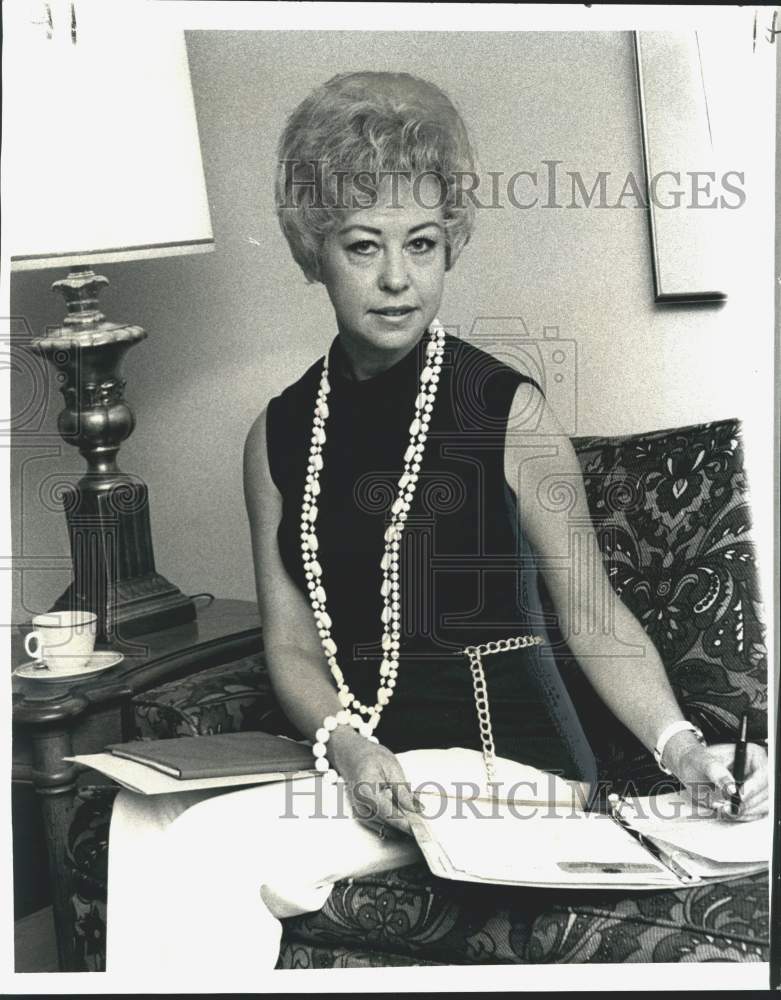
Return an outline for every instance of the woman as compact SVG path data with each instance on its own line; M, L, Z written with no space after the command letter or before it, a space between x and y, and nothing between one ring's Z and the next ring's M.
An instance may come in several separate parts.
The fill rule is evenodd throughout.
M500 756L579 779L588 775L588 748L562 687L541 664L537 642L545 640L532 553L547 566L546 579L562 632L595 690L620 720L696 795L719 809L733 790L731 745L708 746L683 718L656 650L623 603L614 601L615 639L596 630L570 628L576 617L595 616L579 573L568 573L568 524L589 522L578 460L535 382L443 330L437 319L446 277L469 239L474 212L460 182L475 168L465 126L448 98L434 86L409 75L366 72L336 76L302 102L290 118L280 144L276 202L283 232L308 281L323 283L333 306L338 331L328 353L270 404L250 429L245 446L245 488L267 665L279 704L300 735L311 741L317 769L318 806L331 816L344 792L352 818L337 826L303 821L317 809L300 794L296 821L278 822L286 786L269 786L214 796L139 801L122 793L114 812L109 890L109 972L120 967L134 933L129 900L135 888L120 860L132 828L135 851L166 885L165 899L177 901L159 961L254 970L275 961L280 917L323 905L334 879L417 859L408 817L417 807L404 764L437 763L432 748L460 747L490 756L486 733ZM768 809L765 750L751 745L740 818L754 818ZM543 508L540 499L550 478L570 484L576 505L564 516ZM479 661L464 648L510 639L524 647ZM484 668L491 723L478 726L474 684ZM203 845L228 842L215 864L203 865ZM624 656L627 645L645 649L643 660Z

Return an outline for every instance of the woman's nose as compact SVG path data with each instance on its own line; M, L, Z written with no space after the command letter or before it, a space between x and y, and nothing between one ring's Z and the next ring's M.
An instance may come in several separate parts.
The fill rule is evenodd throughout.
M389 252L385 255L380 275L380 287L385 290L399 292L408 287L409 280L406 261L402 253Z

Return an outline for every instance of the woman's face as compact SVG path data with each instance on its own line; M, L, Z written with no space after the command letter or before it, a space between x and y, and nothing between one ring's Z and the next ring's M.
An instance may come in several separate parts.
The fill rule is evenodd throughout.
M375 206L346 213L325 239L321 259L321 275L335 311L342 343L358 378L369 377L400 360L420 338L438 312L443 292L445 269L445 235L442 208L425 208L441 200L439 183L431 177L423 177L420 183L411 184L396 176L396 191L392 191L390 179L386 179L379 187Z

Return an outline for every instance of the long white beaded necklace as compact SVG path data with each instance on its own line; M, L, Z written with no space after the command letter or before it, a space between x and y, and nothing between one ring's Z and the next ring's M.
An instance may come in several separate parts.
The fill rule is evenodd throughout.
M317 731L315 751L317 770L326 770L325 743L337 722L349 721L360 734L375 741L373 733L379 723L382 712L391 699L397 680L400 643L400 595L399 550L404 525L415 493L442 366L445 332L436 318L429 327L429 340L426 346L426 363L420 375L420 387L415 401L414 416L409 428L410 442L404 454L404 468L398 482L398 494L390 509L391 521L386 530L384 551L380 563L382 574L381 594L384 604L381 618L383 629L381 643L383 657L380 667L376 703L372 706L365 705L350 691L337 660L337 647L331 635L332 621L326 609L327 598L322 568L317 559L318 545L316 525L323 459L322 454L326 439L325 427L329 412L327 398L330 391L327 354L324 360L314 412L313 424L301 515L301 547L309 597L323 650L337 686L339 700L343 708L339 718L329 717L324 728Z

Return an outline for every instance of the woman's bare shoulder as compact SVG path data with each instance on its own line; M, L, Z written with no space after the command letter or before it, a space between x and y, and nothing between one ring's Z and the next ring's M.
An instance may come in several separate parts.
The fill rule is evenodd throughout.
M580 475L580 466L572 442L549 403L535 385L525 382L518 386L511 405L504 451L505 476L508 483L517 492L520 487L530 494L535 493L543 479L549 476L573 477Z
M511 402L508 417L508 426L527 435L533 434L539 437L549 436L559 438L566 436L561 424L539 386L534 380L524 378L516 388Z
M267 414L268 406L265 406L255 418L249 428L245 439L243 453L243 469L245 493L249 505L250 500L258 498L261 492L268 489L272 483L269 466L267 444Z
M304 412L310 399L314 401L322 367L323 357L314 363L297 379L289 384L273 397L254 419L248 430L245 442L245 454L249 451L250 458L260 451L267 453L269 432L275 440L277 435L297 422L297 418Z
M250 445L261 443L265 446L268 404L258 413L249 427L245 441L245 448Z

